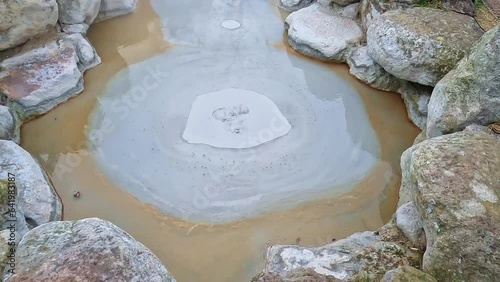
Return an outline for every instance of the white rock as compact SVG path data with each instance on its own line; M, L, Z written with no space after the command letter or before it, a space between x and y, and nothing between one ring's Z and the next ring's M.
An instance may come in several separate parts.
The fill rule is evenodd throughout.
M35 44L24 51L0 63L1 70L0 75L0 89L9 98L7 103L23 120L46 112L84 90L82 72L100 63L100 59L93 48L81 34L60 34L54 37Z
M344 56L348 48L353 45L360 42L363 36L361 28L354 20L341 16L329 9L318 4L314 4L289 15L286 20L286 25L288 29L288 40L293 49L308 56L327 61L344 61Z
M47 32L55 27L58 19L58 9L56 0L20 0L12 1L8 0L0 2L0 51L9 48L14 47L25 42L33 37Z
M279 7L287 11L293 12L308 6L317 1L315 0L280 0L280 5Z
M9 108L5 106L0 105L0 139L11 140L17 143L21 142L19 137L20 135L19 129L20 131L20 125L17 119Z
M0 169L0 179L8 179L9 173L15 174L15 183L17 190L17 200L29 226L33 227L56 220L61 220L62 212L62 205L44 170L34 158L26 151L11 141L0 140Z
M80 24L84 23L90 25L96 18L100 8L101 4L101 0L57 0L58 5L59 9L59 22L62 24Z
M225 89L216 92L204 94L197 97L193 104L183 136L189 143L205 144L221 148L233 148L237 149L254 147L280 137L290 132L291 126L273 102L265 96L249 90L233 89Z
M415 206L413 202L409 202L399 207L395 214L395 219L397 227L402 231L406 238L408 238L413 245L420 248L420 249L424 249L426 245L426 240L421 219Z
M101 0L100 9L96 21L100 21L109 19L115 17L124 15L132 13L135 9L137 5L137 0Z

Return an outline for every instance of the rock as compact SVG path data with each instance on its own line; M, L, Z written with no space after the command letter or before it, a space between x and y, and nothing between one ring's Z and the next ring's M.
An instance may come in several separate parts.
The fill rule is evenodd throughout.
M308 268L306 269L294 269L286 273L283 277L278 274L270 273L266 273L262 272L255 276L250 282L337 282L342 280L337 279L332 276L327 276L314 272L312 269Z
M493 125L488 126L484 126L476 124L473 124L468 126L463 130L466 131L481 132L486 133L498 139L500 139L500 133L496 133L494 129L493 130Z
M336 4L342 6L347 6L351 4L359 2L361 0L330 0L331 3Z
M45 113L60 104L79 93L83 90L83 81L82 72L100 63L100 59L93 48L81 34L59 34L26 47L18 54L0 63L0 89L8 98L7 105L23 120Z
M81 24L68 24L70 25L65 24L61 24L61 28L63 32L68 34L79 33L83 35L85 35L89 27L90 26L84 23L83 23Z
M427 139L425 131L421 131L423 132L420 132L414 140L413 145L415 145Z
M315 0L280 0L280 4L279 7L286 11L293 12L308 6L317 1Z
M96 21L101 21L109 19L115 17L125 15L132 13L135 9L137 5L137 0L101 0L100 9Z
M101 0L57 0L59 11L59 23L69 25L76 24L80 24L84 23L90 25L94 21L98 14L101 4Z
M494 15L498 18L500 19L500 2L497 0L483 0L483 2L485 5L492 13Z
M8 107L0 105L0 139L9 140L19 143L20 141L20 124L17 119L17 118Z
M346 57L346 61L350 68L350 73L363 82L377 89L387 91L400 93L405 103L410 120L421 129L425 129L427 120L427 107L432 90L432 88L409 82L398 78L387 72L368 55L368 48L365 46L359 46L351 49Z
M400 10L413 7L414 5L419 3L422 0L362 0L359 11L361 24L364 31L366 31L368 27L375 18L388 11L393 10Z
M349 47L358 43L363 39L363 34L360 27L354 20L340 16L328 8L318 4L314 4L306 8L300 10L289 15L286 19L285 25L288 30L288 41L292 48L298 52L325 61L336 61L340 62L344 61L344 56Z
M468 53L473 43L480 38L483 33L473 18L465 15L429 8L412 8L401 11L389 11L378 17L368 26L367 37L368 54L388 72L399 78L425 85L433 86L460 61L464 55Z
M346 61L350 68L350 73L363 82L373 87L374 88L386 91L395 92L399 90L406 82L388 73L368 55L368 48L365 46L359 46L351 49L346 59Z
M405 103L408 115L411 121L422 130L425 130L427 121L428 110L428 106L432 91L432 88L414 83L407 82L396 92L400 93Z
M387 272L382 278L381 282L409 282L413 281L417 282L437 282L437 280L430 275L410 266L403 266Z
M257 281L293 281L288 278L297 276L297 272L309 270L316 272L320 279L316 280L297 280L301 281L338 281L326 279L337 279L341 281L375 281L383 276L386 271L402 265L419 265L419 257L398 243L382 241L382 235L378 236L373 232L361 232L352 235L345 239L317 248L307 248L299 246L276 245L269 248L267 252L266 266L264 272L257 277L275 278L277 280L253 280ZM284 280L278 280L277 276Z
M496 255L500 246L500 168L500 140L481 132L463 131L426 140L404 151L401 161L402 165L402 191L410 196L416 207L422 221L427 240L427 248L423 258L423 270L440 281L496 281L500 274L500 257Z
M58 9L56 0L17 0L15 1L4 1L0 2L0 51L9 48L14 47L27 41L33 37L47 32L55 27L58 19Z
M356 21L358 16L359 2L358 2L345 6L341 6L337 4L333 3L331 3L328 5L326 5L326 8L331 14L335 15L354 20ZM321 2L318 2L319 5L323 5L325 8L325 5L321 4Z
M61 220L62 212L62 205L44 170L32 156L18 145L11 141L0 140L0 152L3 152L0 156L0 179L4 180L8 180L13 174L15 179L14 183L17 190L17 206L19 207L15 212L22 212L27 221L28 226L32 228L42 224L57 220Z
M425 249L426 244L426 240L425 235L422 224L415 206L413 202L410 202L405 204L398 208L395 214L395 222L397 226L402 232L409 241L416 247L420 249Z
M8 182L8 178L6 179L0 179L0 230L9 230L9 236L13 234L10 240L6 241L18 243L22 237L28 230L28 226L25 219L24 215L20 206L15 187L12 183Z
M48 223L33 229L24 236L19 245L16 255L17 260L16 273L8 281L26 281L36 276L38 281L137 281L155 281L176 282L173 278L155 255L143 245L132 238L129 234L107 221L96 218L91 218L75 221L65 221Z
M442 8L471 16L475 16L476 14L474 3L472 0L441 0L440 2Z
M429 118L427 124L427 136L432 137L462 130L470 124L486 125L500 120L500 68L500 34L499 25L489 31L474 45L470 54L462 59L455 69L451 71L436 85L429 103Z

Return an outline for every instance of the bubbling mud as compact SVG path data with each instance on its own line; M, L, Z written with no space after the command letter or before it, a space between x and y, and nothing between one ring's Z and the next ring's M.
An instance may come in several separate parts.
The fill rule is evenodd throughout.
M302 202L347 192L373 168L379 158L380 152L379 144L360 98L354 89L335 74L306 60L290 56L282 50L263 49L264 54L255 54L256 62L235 67L233 59L237 54L229 57L219 52L200 52L196 49L175 47L168 52L130 66L112 78L103 94L89 124L90 145L103 172L118 185L143 201L154 205L164 212L185 220L197 222L218 223L238 220L293 206L293 202ZM227 120L224 108L242 104L248 113ZM270 64L260 65L260 56L266 56ZM225 125L213 117L213 113L225 120ZM192 74L196 74L196 83L192 83ZM233 134L236 128L240 134Z

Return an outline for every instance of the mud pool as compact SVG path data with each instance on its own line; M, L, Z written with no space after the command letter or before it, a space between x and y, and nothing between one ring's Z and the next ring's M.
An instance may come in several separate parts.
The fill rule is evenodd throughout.
M44 116L23 126L23 147L36 156L48 171L64 205L64 216L67 220L99 216L118 225L152 250L164 263L178 281L247 281L262 268L264 249L272 243L321 245L358 231L376 229L389 219L395 209L400 177L399 156L412 142L418 131L407 119L403 102L398 95L373 90L351 78L345 66L318 63L293 53L283 42L283 17L274 1L152 1L139 1L138 10L132 15L110 20L91 27L88 35L103 60L102 64L85 74L85 92ZM190 142L183 138L193 104L198 96L225 89L235 89L257 93L270 99L290 125L289 130L255 146L240 149ZM71 196L78 189L82 198L76 199Z

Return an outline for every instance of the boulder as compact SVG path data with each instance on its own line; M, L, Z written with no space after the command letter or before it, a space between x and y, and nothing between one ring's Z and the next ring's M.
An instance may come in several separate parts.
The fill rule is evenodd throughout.
M408 116L413 123L422 130L425 130L427 121L428 110L428 106L432 91L431 87L420 85L416 83L406 82L402 86L397 92L401 94L407 109Z
M411 281L418 282L437 282L437 280L430 275L410 266L403 266L387 272L382 278L381 282L413 282Z
M420 249L425 249L426 243L425 235L420 217L413 202L410 202L405 204L398 208L394 216L396 225L401 231L404 235L412 244L414 246Z
M487 125L500 120L500 67L500 29L498 25L489 31L474 45L470 54L462 59L456 67L451 71L436 85L429 103L429 117L427 123L427 136L432 137L462 130L467 126L471 124Z
M288 41L291 47L298 52L311 57L326 61L332 61L343 62L348 48L360 42L363 38L363 34L359 25L352 19L339 15L338 11L335 11L329 7L325 7L316 3L306 8L300 10L289 15L286 19L285 26L288 30Z
M85 35L90 25L83 23L80 24L61 24L61 29L63 32L68 34L79 33L83 35Z
M405 103L410 120L421 129L425 129L427 120L427 106L432 92L432 88L403 80L396 77L386 71L368 55L368 48L365 46L358 46L351 49L346 57L346 61L350 68L350 73L363 82L374 88L386 91L400 93Z
M349 66L350 73L363 82L377 89L392 92L397 92L406 82L398 78L387 72L368 55L368 50L367 46L359 46L351 49L345 60Z
M28 225L25 218L20 205L20 202L15 189L15 184L9 182L7 177L7 179L0 179L0 230L6 230L10 233L6 240L9 242L13 242L18 243L22 237L28 230ZM13 234L11 238L11 234Z
M307 269L294 269L288 272L283 276L278 275L280 274L262 272L252 278L251 282L337 282L342 281L332 276L325 276L313 271L313 270L309 268Z
M280 0L280 2L279 7L284 10L286 11L293 12L308 6L317 1L315 0Z
M101 3L101 0L56 0L59 8L59 22L62 24L72 25L73 24L80 24L84 23L90 25L95 19L98 15Z
M132 13L135 9L137 5L137 0L101 0L100 9L96 21L101 21L109 19L115 17L125 15Z
M465 131L482 132L490 135L498 139L500 139L500 123L496 124L492 124L488 126L484 126L476 124L472 124L466 127L464 130Z
M360 2L360 0L327 0L329 1L333 4L339 5L342 6L347 6L354 3Z
M346 238L321 247L311 248L289 245L274 245L267 250L265 271L257 276L254 281L297 281L290 279L297 276L313 277L310 271L314 271L316 276L314 279L298 281L377 281L389 270L404 265L419 265L419 255L412 252L404 246L398 243L383 241L383 234L376 232L360 232ZM307 276L303 273L309 273Z
M44 170L34 158L26 151L12 141L0 140L0 179L5 181L14 178L13 184L17 190L16 199L15 198L17 208L16 211L23 214L29 227L32 228L51 221L61 220L62 212L62 205L58 196L50 182Z
M474 42L480 38L483 32L473 18L462 14L435 9L418 7L399 11L389 11L375 18L368 28L367 35L368 54L388 72L399 78L425 85L433 86L460 61L464 55L468 53Z
M426 140L406 150L402 156L402 191L413 201L421 219L427 240L427 247L423 259L423 270L440 281L496 281L500 274L500 256L496 256L500 247L500 149L500 141L486 133L469 131L463 131Z
M17 118L14 114L8 107L0 105L0 139L7 140L11 140L17 143L21 142L20 141L20 124L17 119Z
M395 10L401 10L412 7L420 2L422 0L362 0L359 11L360 19L361 24L364 31L366 31L368 27L375 18L388 11Z
M55 28L58 18L58 9L56 0L18 0L14 1L0 1L0 51L14 47L27 41L33 37L47 32Z
M440 0L440 7L444 9L464 14L471 16L475 16L476 15L476 11L475 7L474 2L473 0Z
M76 221L65 221L53 222L39 226L26 234L20 242L16 255L17 261L16 274L10 277L9 281L27 281L35 277L40 281L127 281L176 282L173 278L155 255L143 245L132 238L129 234L107 221L96 218L90 218Z
M17 54L0 63L0 89L8 98L7 105L23 120L45 113L60 104L79 93L83 91L83 71L100 63L100 59L93 48L81 34L58 34L29 45Z

